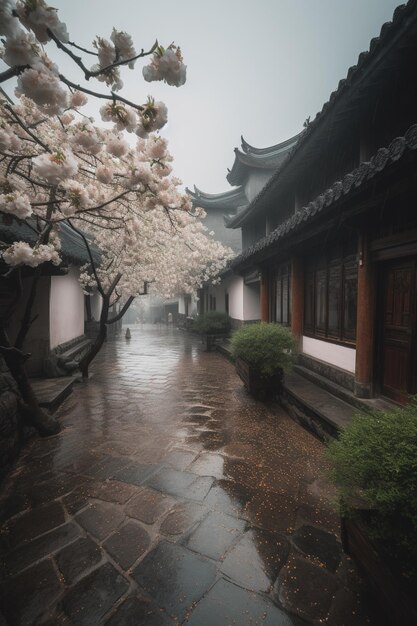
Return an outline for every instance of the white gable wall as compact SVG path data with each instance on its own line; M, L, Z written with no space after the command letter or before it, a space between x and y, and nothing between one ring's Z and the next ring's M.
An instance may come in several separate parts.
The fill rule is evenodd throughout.
M275 170L252 170L246 180L244 186L245 194L250 204L260 192L271 177Z
M239 276L233 276L227 280L227 284L225 280L225 285L227 292L229 295L229 316L234 319L239 320L244 320L243 301L243 278Z
M243 299L244 297L243 306L243 319L246 321L252 321L260 319L260 286L259 281L251 284L243 286Z
M185 315L186 310L185 309L185 295L181 294L178 298L178 313L184 315Z
M84 334L84 295L78 280L79 272L77 268L70 267L68 275L62 276L51 276L50 305L50 348L52 349L61 344L74 338Z

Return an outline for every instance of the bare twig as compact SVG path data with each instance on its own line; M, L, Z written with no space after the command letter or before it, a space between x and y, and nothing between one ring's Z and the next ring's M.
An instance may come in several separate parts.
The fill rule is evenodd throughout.
M111 92L111 95L98 93L80 86L74 83L61 74L59 74L59 78L63 83L72 88L97 98L102 99L109 100L114 102L118 101L124 103L133 108L139 111L143 111L143 107L132 102L118 95L114 92Z
M105 293L100 280L98 276L96 267L90 246L87 239L83 233L73 225L69 218L67 221L73 231L77 233L82 239L86 247L87 252L89 257L91 266L97 286L98 290L100 294L104 299Z
M130 306L134 299L134 297L130 296L118 314L112 318L107 321L107 325L113 324L114 323L120 320L124 315Z
M72 46L81 51L94 56L98 56L98 53L87 49L80 46L74 42L68 41L68 44Z
M81 57L74 54L66 45L62 43L50 29L47 29L48 34L53 40L59 49L65 52L83 71L87 81L92 77L96 77L109 72L114 68L124 65L126 65L140 58L151 55L155 50L159 43L156 41L150 50L146 52L142 49L138 55L125 60L116 61L113 63L103 68L99 68L98 70L89 70L84 64ZM74 44L70 44L87 53L94 54Z
M28 128L9 104L4 104L5 107L14 118L21 128L37 143L45 150L48 152L52 152L48 145L41 140Z

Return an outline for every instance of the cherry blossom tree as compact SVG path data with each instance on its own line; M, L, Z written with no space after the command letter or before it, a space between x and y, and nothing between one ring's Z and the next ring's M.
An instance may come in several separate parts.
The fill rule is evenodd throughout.
M83 375L88 376L88 367L105 339L107 326L123 315L135 297L151 286L153 290L168 296L180 291L191 291L204 280L215 279L231 252L208 237L200 221L203 211L193 211L190 199L179 191L180 181L172 175L172 157L168 152L166 140L155 134L167 121L167 107L150 97L141 105L129 101L120 95L122 65L132 69L138 59L149 57L150 61L142 70L145 81L163 80L170 85L179 86L185 82L186 70L179 48L172 44L165 49L156 42L148 51L137 52L129 34L114 29L109 40L97 36L90 51L71 41L65 24L58 19L57 11L41 0L4 0L0 6L0 33L4 46L2 57L8 68L0 73L0 83L15 79L16 104L6 96L0 103L0 212L4 218L26 223L34 234L36 242L16 241L10 245L2 244L1 253L6 276L15 286L15 296L3 312L0 328L0 350L17 383L24 401L29 406L32 420L41 434L47 435L57 431L58 424L40 409L25 371L24 343L32 321L32 310L43 264L60 265L60 224L65 220L84 241L91 262L82 269L80 281L85 290L97 289L102 299L99 333L90 351L80 364ZM109 87L109 93L96 92L64 76L45 50L53 45L70 57L86 82L95 79ZM6 333L7 322L21 295L22 273L25 267L32 268L31 287L16 340L12 343ZM105 126L96 124L81 112L89 97L104 101L99 113ZM109 319L110 309L118 302L119 314ZM94 56L94 64L88 68L85 58ZM99 262L93 250L99 250Z

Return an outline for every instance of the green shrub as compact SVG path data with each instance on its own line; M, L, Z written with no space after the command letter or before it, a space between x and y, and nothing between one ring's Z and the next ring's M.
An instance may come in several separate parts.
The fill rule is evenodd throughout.
M260 323L245 325L233 334L231 340L231 347L232 353L235 358L241 358L259 372L265 378L271 377L282 372L288 372L291 368L293 358L295 349L295 341L289 329L279 324L262 322Z
M409 578L417 579L417 398L415 395L408 406L388 412L377 411L367 415L356 415L351 423L341 435L339 440L332 442L328 449L328 456L332 465L332 478L339 488L344 514L352 514L357 500L365 502L370 511L365 520L371 537L378 540L389 558L394 561Z
M212 311L204 314L205 315L200 316L194 320L192 328L195 332L202 334L226 334L230 331L231 325L229 316L225 313L216 311Z

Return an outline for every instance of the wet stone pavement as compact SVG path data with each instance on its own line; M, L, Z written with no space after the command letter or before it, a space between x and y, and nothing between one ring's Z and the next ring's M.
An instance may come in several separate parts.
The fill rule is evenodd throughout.
M133 329L130 343L122 337L108 342L96 361L90 381L76 385L73 394L58 411L64 429L57 437L31 441L3 486L1 547L4 564L1 583L2 611L7 624L166 626L176 624L195 626L283 626L324 623L333 626L359 626L376 623L366 612L360 582L340 545L338 517L333 508L334 493L326 482L322 444L290 419L280 408L262 405L247 395L232 365L219 354L203 352L197 339L174 329L148 326Z

